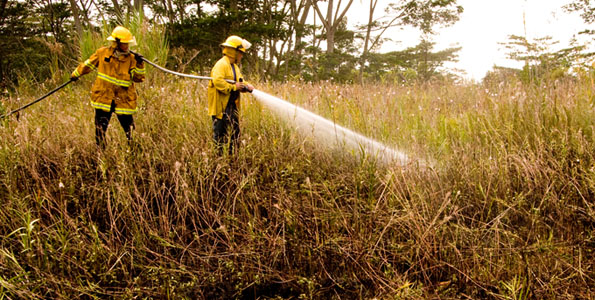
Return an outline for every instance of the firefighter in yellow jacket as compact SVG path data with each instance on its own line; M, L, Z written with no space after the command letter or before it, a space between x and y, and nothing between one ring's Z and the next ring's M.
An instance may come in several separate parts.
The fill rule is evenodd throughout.
M233 153L233 148L238 146L240 132L238 111L239 107L240 92L252 92L254 88L253 86L244 82L239 66L244 54L250 47L251 43L237 36L231 35L222 45L223 58L219 59L211 71L212 80L209 81L208 88L208 113L212 117L213 131L213 138L220 154L227 138L230 141L228 149L230 154ZM226 80L234 80L235 84L228 83Z
M93 71L97 71L97 76L91 90L91 105L95 110L96 144L104 148L106 131L113 112L115 112L129 142L131 142L131 130L134 126L132 115L137 111L136 94L134 82L142 82L145 78L145 70L142 55L130 53L129 47L136 45L135 38L127 28L118 25L107 39L112 42L110 46L100 48L72 72L71 79L76 80L81 76Z

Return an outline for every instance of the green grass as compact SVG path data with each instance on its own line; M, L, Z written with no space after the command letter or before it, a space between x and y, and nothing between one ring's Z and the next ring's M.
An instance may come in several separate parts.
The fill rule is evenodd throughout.
M157 24L149 24L142 12L134 12L127 16L127 19L117 24L125 27L130 30L136 40L137 45L130 47L132 51L139 53L149 60L162 65L166 62L167 57L169 50L168 43L165 37L165 30L164 26ZM97 49L103 46L108 46L111 42L107 41L107 37L111 36L112 30L116 27L108 25L104 20L99 32L94 29L88 29L84 31L82 35L78 40L79 41L80 63L89 58Z
M437 162L435 169L387 166L328 150L321 143L303 138L252 99L243 99L241 149L236 157L217 157L211 144L211 124L206 112L206 83L173 78L149 69L148 81L137 86L143 107L135 117L137 150L131 152L115 119L108 130L108 148L100 154L94 145L93 112L87 101L91 78L86 78L22 113L0 129L0 298L86 298L255 299L340 299L349 298L408 299L447 298L500 299L592 298L594 287L595 168L593 132L594 118L590 81L558 82L544 88L527 87L513 82L500 88L438 84L411 86L375 85L366 87L320 83L256 84L262 90L299 104L338 123L419 157L430 158ZM21 102L37 97L37 90L21 91ZM12 108L20 105L13 97L5 105Z

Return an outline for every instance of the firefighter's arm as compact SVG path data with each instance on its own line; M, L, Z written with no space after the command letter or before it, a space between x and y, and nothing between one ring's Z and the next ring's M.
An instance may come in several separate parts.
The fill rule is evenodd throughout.
M133 53L136 62L135 67L133 67L130 71L131 76L132 74L132 80L135 82L143 82L145 78L146 70L144 64L143 56L141 54L135 53Z
M251 94L254 89L254 87L250 84L246 82L245 82L240 70L239 66L236 65L236 70L238 81L237 83L236 81L236 89L242 93L250 92Z
M218 62L213 68L211 75L214 86L217 90L225 94L228 94L232 91L236 91L237 89L236 85L228 83L225 79L225 75L226 65Z
M253 89L254 91L254 86L248 83L243 81L243 78L240 78L240 82L235 83L238 84L239 84L238 90L243 93L248 92L252 93Z
M97 52L93 53L91 57L84 62L80 64L79 65L72 73L71 76L71 80L75 81L76 80L80 77L94 70L97 70L97 67L99 63L99 56Z

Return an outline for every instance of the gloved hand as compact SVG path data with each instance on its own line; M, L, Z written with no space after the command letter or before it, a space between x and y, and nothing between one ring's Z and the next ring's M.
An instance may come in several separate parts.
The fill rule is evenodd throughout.
M239 82L236 82L236 86L239 91L244 93L247 92L252 92L254 88L252 85L244 83L243 80L243 78L240 78Z
M143 61L144 56L140 54L136 53L135 52L134 57L137 62L137 64L139 64L143 62L144 60Z
M76 81L80 78L79 77L72 75L71 74L70 81L76 82L74 81Z
M242 92L248 92L252 93L252 92L254 88L252 85L248 84L243 84L241 91Z

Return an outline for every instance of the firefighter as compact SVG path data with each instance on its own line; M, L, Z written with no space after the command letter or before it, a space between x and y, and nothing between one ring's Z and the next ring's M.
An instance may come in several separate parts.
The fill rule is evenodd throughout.
M213 137L218 153L222 154L224 144L229 141L228 151L232 155L234 147L237 149L240 132L238 111L239 107L240 93L252 92L254 88L253 86L244 82L239 66L244 54L250 47L251 43L240 37L232 35L221 44L223 56L214 66L211 71L212 80L209 81L208 88L208 114L212 117ZM226 80L234 80L235 84L228 83Z
M91 105L95 110L95 121L96 143L100 148L105 148L105 140L106 132L112 113L116 113L119 122L123 129L130 145L132 140L132 129L134 128L133 115L137 110L137 97L134 82L142 82L145 78L145 69L142 55L130 53L129 47L136 45L136 39L126 27L117 26L107 40L111 42L110 46L100 48L85 61L78 66L71 74L71 80L76 80L81 76L95 70L97 71L97 77L91 89Z

